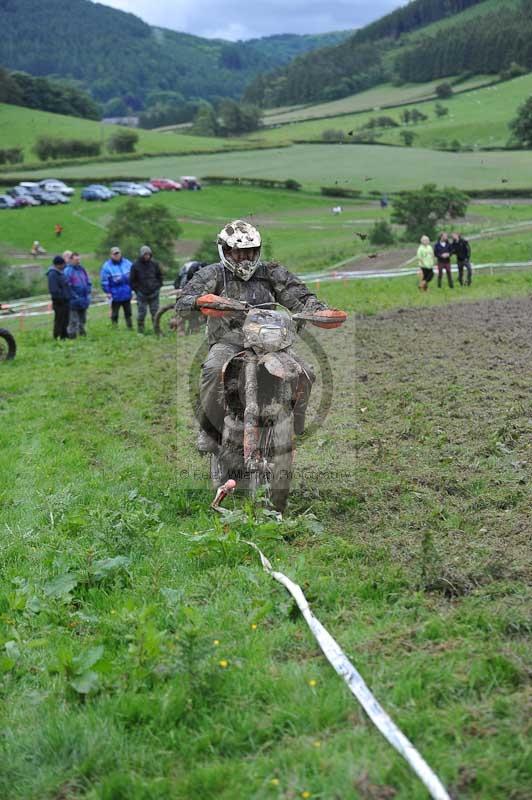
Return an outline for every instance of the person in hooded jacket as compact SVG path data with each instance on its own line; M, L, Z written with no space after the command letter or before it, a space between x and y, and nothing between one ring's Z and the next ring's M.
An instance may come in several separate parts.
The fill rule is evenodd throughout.
M101 286L107 297L111 302L111 323L117 327L120 308L123 308L126 325L128 329L132 329L132 322L131 303L132 291L130 285L131 262L123 256L119 247L115 246L110 249L110 258L102 266L100 274Z
M149 307L153 323L159 307L159 295L163 282L162 270L158 262L152 258L152 251L149 246L145 245L140 248L140 256L133 264L130 275L130 286L136 292L138 306L137 319L138 332L143 334L146 314Z
M65 268L65 277L67 281L70 295L69 306L69 320L67 332L69 338L75 338L79 335L86 336L86 328L85 330L87 310L91 302L92 284L87 272L80 262L80 257L77 252L73 252L70 265Z
M56 255L53 259L52 265L47 272L48 286L52 301L52 306L54 314L53 339L67 339L67 330L69 319L69 307L70 293L67 281L64 273L65 267L65 260L61 255Z

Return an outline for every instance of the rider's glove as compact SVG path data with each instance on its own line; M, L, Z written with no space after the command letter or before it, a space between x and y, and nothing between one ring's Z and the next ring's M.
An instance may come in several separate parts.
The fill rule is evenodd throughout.
M312 320L312 324L319 327L328 329L340 327L344 323L347 318L347 314L341 310L335 309L325 309L314 312L313 317L320 317L320 320L314 319ZM322 317L323 321L320 321Z
M196 298L195 305L205 316L218 318L227 316L234 311L233 310L231 301L226 298L212 294L207 294ZM219 307L226 304L230 306L225 310Z

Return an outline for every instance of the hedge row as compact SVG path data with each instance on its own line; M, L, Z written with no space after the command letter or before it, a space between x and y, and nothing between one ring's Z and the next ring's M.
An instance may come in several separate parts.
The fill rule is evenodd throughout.
M301 184L293 179L280 180L260 178L244 177L218 176L203 176L202 180L209 184L222 185L241 185L256 186L262 188L279 188L297 191L301 188Z
M14 148L0 149L0 164L11 164L20 163L24 161L23 151L21 147L16 147Z
M320 192L322 195L334 197L357 198L362 195L362 190L348 189L337 186L331 187L320 187Z

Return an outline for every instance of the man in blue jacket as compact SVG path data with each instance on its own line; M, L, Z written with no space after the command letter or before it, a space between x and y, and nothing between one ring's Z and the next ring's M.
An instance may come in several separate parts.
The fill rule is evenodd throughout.
M53 335L54 339L67 339L67 329L69 318L69 306L70 292L64 272L65 266L65 260L61 255L56 255L53 259L52 266L47 270L48 286L52 301L52 305L54 312L54 320Z
M100 276L101 286L111 303L111 321L114 326L118 325L119 308L123 308L127 328L132 329L131 299L132 293L130 285L130 273L132 264L127 258L123 257L120 248L115 246L110 249L110 257L102 266Z
M78 334L82 336L86 335L85 325L87 309L90 306L92 285L89 277L86 271L80 262L80 257L78 253L74 252L72 254L71 264L65 268L65 277L67 281L70 295L69 306L69 322L67 332L69 338L76 338Z

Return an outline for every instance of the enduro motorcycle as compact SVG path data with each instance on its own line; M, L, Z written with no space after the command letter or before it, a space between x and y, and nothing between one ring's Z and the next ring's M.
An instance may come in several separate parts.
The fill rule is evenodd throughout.
M16 342L14 337L9 330L0 328L0 361L10 360L14 358L16 354Z
M199 306L224 311L224 315L245 317L242 328L244 339L243 349L225 364L223 375L225 414L219 451L211 456L211 478L216 489L229 480L234 480L241 491L254 494L261 486L276 511L283 512L286 506L291 483L294 442L294 416L293 411L298 380L304 369L289 351L299 326L309 321L324 327L337 327L346 320L346 313L339 311L329 318L330 325L323 325L323 318L309 313L290 314L286 309L279 311L269 303L264 306L251 306L236 300L225 298L222 305L214 301L202 302Z

